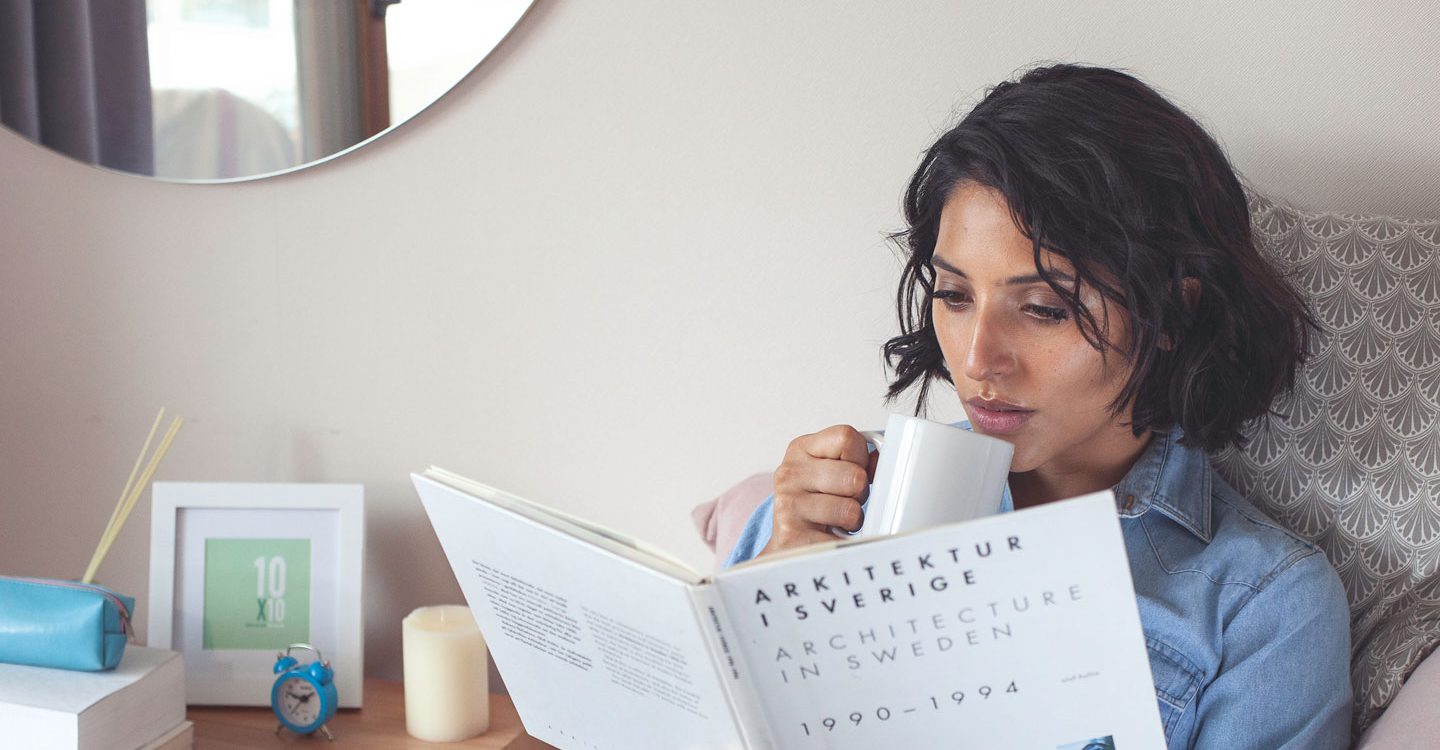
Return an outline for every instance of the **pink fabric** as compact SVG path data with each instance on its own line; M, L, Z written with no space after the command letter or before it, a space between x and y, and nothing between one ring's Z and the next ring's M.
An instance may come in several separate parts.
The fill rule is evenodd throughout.
M767 472L750 476L717 497L697 505L692 511L692 519L705 542L715 554L715 569L719 568L733 548L750 515L773 491L772 475Z
M1406 680L1395 698L1355 745L1356 750L1422 750L1428 748L1440 748L1440 713L1436 707L1440 705L1440 651L1436 651L1426 658Z

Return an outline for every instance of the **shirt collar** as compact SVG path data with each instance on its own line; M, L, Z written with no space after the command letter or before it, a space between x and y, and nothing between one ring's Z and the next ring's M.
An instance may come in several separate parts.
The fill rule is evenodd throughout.
M1212 474L1203 451L1178 445L1184 431L1176 426L1167 431L1155 431L1142 454L1122 481L1114 487L1117 511L1122 518L1139 517L1153 508L1171 519L1206 543L1212 540ZM1013 500L1007 483L1002 498L1000 512L1012 512ZM968 430L972 427L968 421L961 421L958 425Z
M1153 508L1171 519L1206 543L1212 539L1211 501L1213 477L1204 451L1179 445L1184 433L1178 425L1166 431L1156 431L1142 454L1122 481L1115 486L1117 509L1121 517L1138 517Z

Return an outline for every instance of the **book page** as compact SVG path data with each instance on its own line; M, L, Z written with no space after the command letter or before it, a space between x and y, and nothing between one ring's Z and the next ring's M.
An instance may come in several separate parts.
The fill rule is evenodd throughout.
M744 748L691 599L692 585L636 561L426 477L414 476L416 488L528 733L557 747L625 750L642 747Z
M1108 737L1119 750L1163 750L1165 744L1113 493L1104 492L1012 513L766 562L762 560L721 573L714 582L736 631L735 639L777 745L788 748L1018 748L1066 750Z
M541 503L521 497L475 481L441 468L432 466L425 472L424 476L500 507L529 518L593 544L691 583L700 583L706 578L685 563L664 550L617 531Z

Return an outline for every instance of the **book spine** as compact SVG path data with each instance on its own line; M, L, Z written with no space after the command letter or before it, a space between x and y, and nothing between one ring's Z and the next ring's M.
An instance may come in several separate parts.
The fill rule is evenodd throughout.
M768 724L755 692L752 688L745 664L733 640L738 633L731 624L718 594L713 585L706 583L691 587L691 602L701 631L705 636L714 671L719 677L734 722L747 750L771 750L775 747Z

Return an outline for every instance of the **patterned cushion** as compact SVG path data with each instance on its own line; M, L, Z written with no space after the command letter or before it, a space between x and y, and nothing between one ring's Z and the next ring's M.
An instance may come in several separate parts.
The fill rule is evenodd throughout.
M1264 250L1308 295L1324 331L1312 341L1311 356L1293 394L1274 405L1281 416L1252 425L1244 451L1226 450L1212 456L1218 470L1231 484L1279 521L1323 548L1340 575L1350 600L1352 623L1352 678L1356 700L1355 732L1362 732L1381 714L1407 676L1440 641L1440 222L1301 211L1252 195L1251 206L1257 239Z

